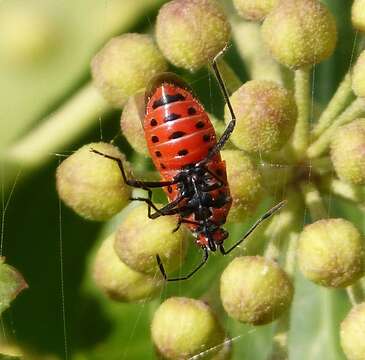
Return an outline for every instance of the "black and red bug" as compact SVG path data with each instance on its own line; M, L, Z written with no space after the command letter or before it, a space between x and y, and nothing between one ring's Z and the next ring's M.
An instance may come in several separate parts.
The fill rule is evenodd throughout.
M231 115L231 119L222 136L217 142L215 131L204 108L194 96L186 83L174 74L170 73L162 73L153 78L145 94L146 106L143 126L149 151L156 168L160 173L162 181L156 182L140 181L132 179L127 179L121 160L93 150L96 153L118 162L124 181L131 186L148 190L148 198L140 198L134 199L148 203L148 216L153 219L162 216L175 215L179 216L178 228L183 223L189 228L196 238L196 242L203 251L203 258L199 265L186 276L175 278L167 278L163 265L158 255L156 256L159 267L166 280L173 281L188 279L206 263L210 251L219 250L224 255L229 253L245 240L261 222L283 206L283 201L271 209L255 222L243 238L226 250L223 244L229 233L222 228L226 220L232 201L230 194L225 164L220 155L220 151L228 139L234 128L236 119L229 97L217 65L217 60L221 52L212 61L212 66ZM164 189L170 201L167 205L159 209L152 202L152 188L159 187Z

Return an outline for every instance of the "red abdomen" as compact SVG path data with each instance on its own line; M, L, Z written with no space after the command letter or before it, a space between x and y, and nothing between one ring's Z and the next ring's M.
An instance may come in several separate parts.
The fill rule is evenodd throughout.
M146 95L146 111L143 125L148 148L155 166L164 180L172 180L184 167L198 163L206 157L210 149L216 145L216 136L215 131L207 114L202 106L193 96L187 88L178 84L175 79L165 82L163 76L155 83ZM229 197L225 164L218 153L206 164L207 168L218 176L225 184L222 188L209 192L214 199L223 193ZM230 207L231 201L220 208L212 209L211 220L220 225L224 223ZM179 190L175 185L165 189L171 202L179 196ZM195 225L187 225L194 232Z

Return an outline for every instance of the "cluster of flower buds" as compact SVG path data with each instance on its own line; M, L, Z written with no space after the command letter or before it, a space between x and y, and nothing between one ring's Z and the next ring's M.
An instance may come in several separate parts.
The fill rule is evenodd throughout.
M321 194L342 197L357 205L364 199L358 196L360 186L365 185L365 117L365 56L363 52L314 126L310 127L311 99L310 72L312 67L331 56L336 46L337 32L334 16L320 0L249 0L234 0L234 5L239 15L247 19L261 22L262 41L274 59L286 68L294 86L290 86L283 78L280 84L271 80L254 79L233 90L230 98L236 117L236 126L230 139L229 149L222 151L222 158L226 161L229 186L233 202L227 223L242 222L257 209L264 194L274 202L288 193L288 210L277 216L260 234L268 241L266 256L245 256L235 258L224 270L220 280L220 295L223 306L228 315L237 321L255 325L267 324L288 312L294 293L292 260L297 257L301 272L309 280L319 285L332 288L344 288L357 285L365 270L365 248L364 239L355 225L343 218L328 218ZM149 298L160 290L164 282L154 257L159 254L168 274L181 265L186 253L186 233L182 228L175 232L176 218L164 216L152 221L147 216L147 207L128 205L132 193L123 176L132 177L131 167L121 152L110 144L94 143L81 148L62 163L57 170L57 187L61 199L81 216L90 220L105 221L124 209L125 216L115 233L102 243L94 261L93 276L97 285L112 299L129 302ZM209 65L217 54L225 49L231 34L231 27L223 8L214 0L172 0L162 6L157 17L155 32L156 44L150 35L126 34L111 39L92 60L92 73L95 85L111 106L122 108L121 131L136 153L148 156L142 125L145 105L143 91L153 75L167 70L168 63L192 72ZM152 321L152 338L160 357L168 359L188 358L207 352L208 359L229 359L231 349L224 346L226 334L209 306L202 301L184 298L170 298L160 305ZM363 340L365 311L363 303L354 308L341 325L341 344L349 359L365 359ZM364 0L354 0L352 18L354 28L365 31ZM303 228L305 208L309 209L311 223ZM222 74L234 74L226 63L221 61ZM352 89L357 98L350 105L343 99L350 97ZM267 186L268 179L280 180L280 186ZM228 107L225 112L226 123L231 119ZM106 157L91 151L92 149L107 155Z

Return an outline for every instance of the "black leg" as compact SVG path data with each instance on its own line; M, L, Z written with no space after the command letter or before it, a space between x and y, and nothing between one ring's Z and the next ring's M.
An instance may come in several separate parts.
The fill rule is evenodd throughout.
M220 245L220 250L223 255L224 255L228 254L238 246L256 229L263 221L271 216L277 211L281 209L286 203L285 199L279 203L269 210L255 222L252 226L244 236L244 237L227 250L224 249L223 245Z
M141 181L133 179L127 179L125 171L123 165L122 160L116 157L111 156L94 149L91 149L91 153L92 152L99 155L114 161L117 162L118 165L120 169L124 182L128 185L133 187L140 188L147 190L149 190L146 188L155 188L167 186L177 183L177 180L169 181L160 181L156 182L148 181Z
M209 255L208 250L205 246L204 248L202 248L204 252L202 261L199 264L194 270L187 275L182 277L174 278L168 278L165 271L164 267L160 258L159 255L156 255L156 257L157 263L161 272L161 273L166 281L177 281L186 280L193 276L207 261Z
M212 62L212 67L216 76L218 83L227 105L231 116L231 119L227 127L221 137L217 143L209 152L207 156L201 163L204 163L208 161L216 154L220 151L229 138L234 129L236 122L236 117L231 103L229 97L228 92L226 88L222 77L219 70L217 63L218 58L226 51L226 47L217 54L214 58Z
M180 217L177 224L176 228L172 231L173 233L177 231L178 231L181 226L182 223L184 223L197 225L201 224L197 221L192 221L192 220Z
M166 205L160 209L158 209L154 203L152 201L150 197L150 192L149 194L149 198L131 198L131 200L144 202L148 204L148 217L151 219L155 219L161 216L173 215L179 213L181 209L175 208L178 204L180 202L185 198L181 196ZM153 213L151 212L151 208L155 210L157 212Z

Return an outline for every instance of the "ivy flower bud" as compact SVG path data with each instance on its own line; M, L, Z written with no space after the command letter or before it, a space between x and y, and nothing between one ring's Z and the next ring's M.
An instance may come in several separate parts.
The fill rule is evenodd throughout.
M353 68L352 77L352 88L356 96L365 98L365 51L362 51L355 64Z
M147 146L143 129L142 122L144 118L144 92L140 92L129 98L123 109L120 122L122 133L126 138L135 151L144 155L149 156L149 154Z
M304 276L310 280L320 285L331 287L346 287L352 284L360 278L364 274L365 268L365 250L363 240L359 232L352 223L344 219L323 219L306 226L300 235L297 253L299 266Z
M122 159L123 163L126 164L124 155L114 146L110 144L101 143L92 143L84 146L78 150L61 163L57 169L56 176L56 180L58 193L61 199L78 214L84 218L89 220L102 221L109 219L120 211L128 203L131 192L131 188L124 183L120 170L116 162L94 153L90 149L94 149L106 154Z
M352 184L365 185L365 117L354 121L337 129L333 137L331 144L331 159L337 174L339 178Z
M226 161L228 182L229 182L231 195L233 202L226 222L243 222L248 215L252 214L261 199L262 189L260 173L250 159L244 152L237 150L224 150L221 152L222 158Z
M135 271L130 268L121 261L115 252L114 248L115 234L112 234L103 242L98 250L93 263L93 267L92 271L94 280L97 286L108 296L114 300L125 302L135 301L148 298L155 294L162 286L163 280L159 273L155 276L151 276L141 273Z
M273 82L264 80L253 80L247 82L231 95L231 100L237 119L236 127L231 137L231 141L240 149L250 152L257 153L269 153L280 149L288 140L290 135L293 131L297 115L297 110L294 98L292 93L281 86ZM226 122L230 120L228 109L226 106L225 113Z
M183 297L174 297L168 299L162 303L155 313L151 326L152 338L158 352L164 359L187 359L192 357L216 346L224 342L224 331L209 306L202 301ZM218 352L221 348L217 347L216 351L209 351L209 358Z
M360 31L365 32L365 10L364 12L365 6L365 0L354 0L352 7L352 23L354 27L354 28Z
M110 104L116 107L123 107L129 96L133 95L139 90L145 88L151 78L158 73L165 71L167 68L167 63L149 35L130 33L113 38L95 55L91 63L91 70L95 85Z
M45 56L50 53L59 39L55 40L58 34L53 20L40 6L37 8L36 4L9 2L7 5L3 4L0 14L0 40L1 58L12 64L23 65L31 64L42 59Z
M248 20L252 20L257 21L263 20L269 13L277 4L279 0L233 0L233 3L239 15Z
M220 282L220 293L223 305L228 314L233 318L239 321L256 325L266 324L273 321L277 318L290 306L294 292L292 283L287 274L273 261L257 256L236 257L227 267L222 274Z
M181 227L178 231L173 232L177 224L177 218L170 216L162 216L156 219L149 219L147 215L147 206L141 205L131 210L126 217L118 229L116 236L115 249L119 257L123 262L134 270L152 275L159 271L156 260L156 255L159 255L166 271L170 272L178 268L184 259L187 247L185 228ZM162 204L156 204L157 208L161 208Z
M156 27L156 36L158 44L166 58L175 66L182 67L191 71L195 71L205 65L213 59L216 54L224 48L230 37L230 27L226 16L218 3L214 0L173 0L164 5L160 10L157 18Z
M365 344L364 340L365 328L365 302L364 302L353 307L341 324L341 329L340 333L341 343L342 348L348 360L361 360L365 359Z
M274 58L282 64L295 69L313 65L322 61L330 56L334 51L337 39L337 33L335 20L333 16L323 4L317 0L282 0L278 5L265 19L262 28L263 40L269 48Z
M28 288L28 286L23 277L18 270L11 266L5 263L5 257L0 257L0 310L0 316L10 305L11 301L15 299L20 292Z

